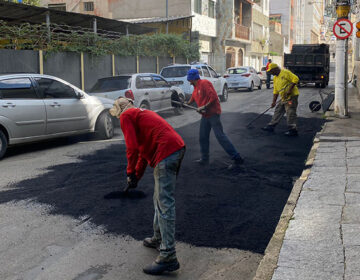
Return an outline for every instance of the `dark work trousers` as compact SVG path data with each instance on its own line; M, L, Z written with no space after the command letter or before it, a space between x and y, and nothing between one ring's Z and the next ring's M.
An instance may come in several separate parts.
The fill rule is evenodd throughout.
M238 152L223 131L222 124L220 120L220 115L216 114L208 118L202 117L200 125L200 138L201 158L206 161L210 160L209 159L209 146L210 140L209 142L210 132L212 128L216 137L219 143L231 158L233 160L237 160L241 158Z
M266 85L267 89L271 88L270 87L271 81L271 73L270 75L267 71L266 76L267 74Z

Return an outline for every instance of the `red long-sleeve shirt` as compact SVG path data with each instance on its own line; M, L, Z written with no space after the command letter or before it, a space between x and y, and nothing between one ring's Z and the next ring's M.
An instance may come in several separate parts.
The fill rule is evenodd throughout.
M127 174L131 174L135 172L138 179L142 177L148 163L152 167L154 167L161 161L167 157L185 146L183 139L180 136L166 121L153 111L134 108L130 108L120 115L120 124L124 135L127 151L127 157L128 161L127 170Z
M207 80L201 80L200 78L197 82L196 88L195 86L190 101L189 99L189 103L191 103L195 101L198 107L204 106L210 102L210 105L206 107L206 112L202 114L205 118L208 118L216 114L220 115L221 113L221 109L220 104L217 93L216 92L211 82Z

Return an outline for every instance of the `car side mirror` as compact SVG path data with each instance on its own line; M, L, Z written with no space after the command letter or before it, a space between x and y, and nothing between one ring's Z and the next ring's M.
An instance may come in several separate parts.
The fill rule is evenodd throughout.
M84 98L84 94L80 92L76 92L76 96L79 100L80 99Z

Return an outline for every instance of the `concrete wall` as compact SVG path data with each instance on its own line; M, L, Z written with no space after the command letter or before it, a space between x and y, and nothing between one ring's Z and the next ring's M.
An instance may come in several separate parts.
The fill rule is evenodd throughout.
M136 73L136 66L137 62L136 61L136 57L124 57L116 56L115 59L115 75L123 74L127 74Z
M110 55L98 57L92 56L88 54L84 54L84 64L85 86L85 91L86 91L92 88L92 86L96 83L97 79L112 76L112 58Z
M84 53L83 57L84 61L84 67L83 71L84 77L84 85L82 85L81 55L77 53L59 53L43 54L43 73L61 78L80 88L84 87L85 91L89 90L99 78L108 77L113 76L113 66L115 66L115 75L137 73L137 57L126 57L114 56L114 64L112 55L102 56L97 57ZM12 50L0 49L0 74L13 73L40 73L41 68L40 65L39 52L27 50ZM139 67L139 72L143 72L157 73L157 68L159 71L164 67L174 63L186 63L186 58L179 57L174 59L169 57L139 57L138 65ZM159 64L157 66L157 60Z
M113 14L114 19L144 18L155 17L166 17L166 0L109 0L109 7ZM191 15L191 0L169 0L168 12L169 16L177 16L181 15L186 16Z
M81 61L80 54L76 53L67 53L52 53L44 56L44 74L46 74L58 77L67 81L78 87L81 87Z
M21 51L7 50L0 50L0 74L11 73L38 73L39 69L39 56L37 51L25 50Z

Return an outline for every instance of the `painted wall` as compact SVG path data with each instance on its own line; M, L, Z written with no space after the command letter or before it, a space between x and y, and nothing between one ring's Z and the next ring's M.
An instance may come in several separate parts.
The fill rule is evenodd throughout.
M84 2L88 2L89 1L79 0L40 0L40 5L44 7L48 7L48 4L61 4L66 3L66 11L86 14L95 15L108 18L112 18L112 14L110 9L109 8L109 1L99 0L93 0L94 4L94 11L90 12L84 11Z
M108 0L110 9L113 13L113 18L116 19L138 18L161 17L166 17L166 0ZM168 16L191 15L191 0L169 0L168 12Z

